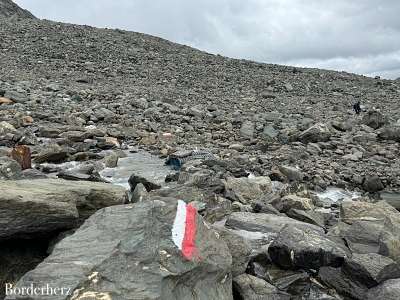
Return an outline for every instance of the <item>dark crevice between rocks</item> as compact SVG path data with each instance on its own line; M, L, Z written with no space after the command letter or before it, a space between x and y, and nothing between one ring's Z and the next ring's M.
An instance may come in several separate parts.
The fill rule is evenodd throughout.
M33 239L28 239L8 240L0 242L0 298L1 300L5 298L5 287L6 283L15 284L23 275L32 270L46 258L50 254L50 250L56 239L58 241L59 232L44 237Z

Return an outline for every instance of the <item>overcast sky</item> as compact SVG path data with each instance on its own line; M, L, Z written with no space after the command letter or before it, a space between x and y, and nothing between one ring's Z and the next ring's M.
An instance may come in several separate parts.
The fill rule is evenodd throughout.
M238 58L245 58L263 62L341 70L373 76L378 75L388 78L400 78L400 0L394 0L243 0L15 0L16 3L29 10L38 17L58 21L112 28L119 28L156 35L176 42L186 44L213 53Z

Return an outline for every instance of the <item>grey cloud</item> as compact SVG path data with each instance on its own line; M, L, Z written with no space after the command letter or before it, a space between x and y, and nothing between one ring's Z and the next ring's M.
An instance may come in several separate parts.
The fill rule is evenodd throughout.
M237 58L245 58L265 62L334 69L370 75L378 74L391 78L400 77L400 19L398 15L400 8L400 2L394 0L378 1L366 0L230 0L91 0L16 0L18 4L30 10L39 17L67 22L92 25L100 27L122 28L159 36L211 52Z

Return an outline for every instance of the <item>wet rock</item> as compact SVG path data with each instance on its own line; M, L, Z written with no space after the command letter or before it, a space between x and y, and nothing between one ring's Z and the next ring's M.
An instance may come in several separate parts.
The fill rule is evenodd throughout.
M276 287L267 282L266 281L248 274L243 274L238 276L233 279L233 284L234 294L238 299L255 300L267 299L270 300L289 300L291 299L290 295L279 291Z
M378 129L382 127L388 123L388 120L386 116L385 116L380 112L376 110L372 110L365 114L362 120L362 123L374 129Z
M42 236L58 230L69 229L78 225L97 210L104 207L124 203L125 199L125 191L122 187L114 186L107 184L88 182L75 182L53 179L38 179L36 180L27 180L0 182L0 224L0 240L14 238L32 238L36 236ZM25 213L29 210L29 214Z
M378 254L371 253L367 254L358 254L354 253L351 258L346 258L343 266L343 270L349 277L370 288L375 286L389 279L400 278L400 268L398 264L390 258L382 256Z
M341 266L345 258L349 253L343 245L337 244L326 236L323 231L309 228L299 228L294 225L287 225L282 229L269 247L268 252L273 262L285 269L294 269L298 268L319 270L318 269L323 266L332 266L337 267Z
M82 173L77 170L70 170L72 171L67 170L63 171L58 172L57 175L58 178L67 180L76 181L81 181L102 182L108 182L102 178L101 177L97 172L92 172L89 174Z
M161 185L153 180L152 178L146 178L138 175L132 174L128 180L131 190L134 191L137 185L137 184L141 183L146 188L147 192L149 192L153 190L156 190L161 188Z
M327 125L322 123L318 123L303 132L299 135L299 140L304 143L309 143L326 142L330 140L331 134L331 133Z
M245 177L239 178L228 177L225 182L225 197L234 201L238 201L244 204L250 204L255 201L262 197L266 193L270 193L272 190L272 185L271 181L269 177L257 177L249 178Z
M32 283L35 287L46 285L70 288L77 298L85 298L91 295L98 298L105 297L114 299L120 297L122 290L125 298L154 299L199 299L203 300L210 299L232 300L231 257L228 247L215 233L205 225L201 217L195 213L194 225L196 223L191 251L186 248L178 248L179 241L175 239L172 232L177 211L177 201L155 201L110 207L99 211L85 222L73 235L67 237L56 245L51 255L36 268L23 276L16 286L21 287ZM57 299L70 299L68 295ZM78 256L81 263L75 263ZM41 299L39 296L32 299Z
M299 197L295 195L289 195L282 198L277 198L271 201L271 204L280 212L285 213L289 211L290 209L305 210L310 210L314 207L312 199Z
M391 279L374 288L370 289L367 295L367 300L385 299L386 300L395 300L400 299L400 279Z

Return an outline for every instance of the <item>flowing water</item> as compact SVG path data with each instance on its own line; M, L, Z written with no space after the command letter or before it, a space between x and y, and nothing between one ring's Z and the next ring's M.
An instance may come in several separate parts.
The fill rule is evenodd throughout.
M175 172L168 166L164 165L164 160L158 157L145 152L140 151L132 153L128 151L127 153L127 157L119 159L117 168L107 168L101 171L100 174L103 178L112 183L129 189L128 179L133 174L146 178L155 183L163 185L166 176Z
M321 199L329 199L335 202L342 200L344 201L348 201L357 199L361 197L361 194L357 192L348 191L340 188L334 187L329 187L323 192L319 192L315 194Z

